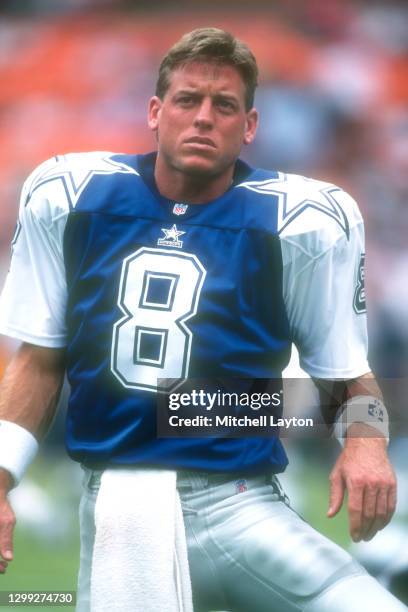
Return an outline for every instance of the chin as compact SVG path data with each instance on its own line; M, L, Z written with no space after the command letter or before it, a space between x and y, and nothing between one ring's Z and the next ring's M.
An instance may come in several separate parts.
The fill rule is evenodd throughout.
M207 177L212 176L219 174L216 165L212 163L204 163L189 161L190 162L185 162L180 165L180 170L184 173L191 176L203 177Z
M188 175L192 176L201 177L207 177L216 176L222 173L226 168L222 167L213 159L207 157L203 157L199 156L201 157L196 157L182 160L179 166L180 170Z

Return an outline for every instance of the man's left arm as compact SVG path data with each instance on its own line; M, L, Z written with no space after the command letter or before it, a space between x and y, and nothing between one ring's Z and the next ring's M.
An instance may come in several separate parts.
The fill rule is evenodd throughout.
M281 231L283 271L283 295L293 340L299 351L300 366L316 381L320 389L322 408L330 410L325 422L338 422L333 431L346 443L331 473L331 495L329 518L340 510L347 490L351 537L355 540L369 539L390 520L395 508L396 490L395 477L387 456L387 440L388 434L386 410L382 403L381 393L370 370L368 359L368 341L364 282L365 272L365 255L363 219L356 203L350 195L338 188L311 181L303 186L311 200L319 202L322 207L319 212L306 209ZM328 194L343 219L333 217L323 205L327 202Z
M337 411L337 419L343 423L344 446L330 474L330 496L328 518L334 517L342 507L345 494L347 490L350 535L354 541L369 540L380 530L388 524L395 510L396 502L396 478L387 454L386 422L387 418L382 401L382 394L371 372L355 379L343 382L333 382L332 407L328 405L327 381L318 381L321 391L323 415L327 421L333 422L333 409ZM338 398L346 399L343 407L337 408L341 403ZM347 412L346 421L341 415L342 410ZM367 409L367 417L363 416ZM370 410L374 405L375 411Z

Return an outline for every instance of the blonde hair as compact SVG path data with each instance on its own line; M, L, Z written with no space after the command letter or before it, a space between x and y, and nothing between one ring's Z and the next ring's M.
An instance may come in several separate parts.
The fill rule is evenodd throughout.
M253 107L255 90L257 85L258 69L255 57L247 45L228 32L217 28L199 28L185 34L168 52L161 62L156 87L156 94L159 98L163 99L170 85L171 73L178 68L195 61L234 66L241 76L245 85L245 104L247 112Z

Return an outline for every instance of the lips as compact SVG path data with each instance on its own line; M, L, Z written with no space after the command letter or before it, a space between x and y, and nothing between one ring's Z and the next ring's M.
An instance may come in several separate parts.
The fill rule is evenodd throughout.
M195 136L197 137L192 137L186 140L185 141L186 144L195 144L205 146L209 146L215 148L216 148L216 146L214 142L209 138L205 137L201 137Z

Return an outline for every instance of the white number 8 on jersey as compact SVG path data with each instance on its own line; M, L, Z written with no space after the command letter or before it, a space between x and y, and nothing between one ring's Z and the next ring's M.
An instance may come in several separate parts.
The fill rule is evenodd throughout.
M200 261L193 254L179 253L165 249L152 249L143 247L123 260L118 300L118 305L125 316L114 324L112 343L111 363L112 372L125 387L157 391L157 378L168 379L185 378L188 374L192 335L185 322L196 313L200 294L206 273Z

